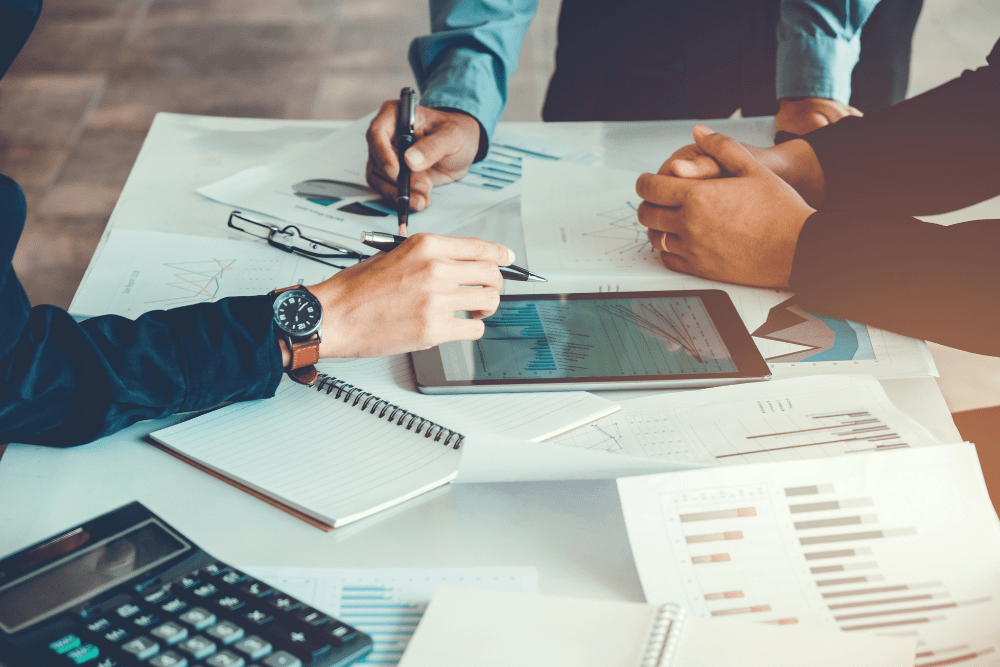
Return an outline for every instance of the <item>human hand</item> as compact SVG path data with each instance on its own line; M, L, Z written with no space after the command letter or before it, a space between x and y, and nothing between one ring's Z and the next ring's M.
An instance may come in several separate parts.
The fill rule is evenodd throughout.
M796 139L773 147L763 148L740 144L755 160L793 187L810 206L817 207L824 201L826 192L825 176L818 159L810 144L804 140ZM674 153L659 169L658 174L693 179L709 179L720 178L730 175L718 162L704 151L697 142L699 133L704 135L712 132L703 126L696 126L694 131L696 143L683 147Z
M414 125L416 141L406 152L404 157L411 170L410 203L411 210L420 211L430 205L432 187L458 180L467 174L479 150L480 124L472 117L463 113L444 111L418 106ZM396 180L399 173L399 164L394 142L399 100L389 100L383 103L367 132L369 152L366 171L368 185L387 198L395 200L397 191Z
M787 288L799 233L805 221L814 211L791 186L758 161L743 145L725 136L713 133L705 126L697 126L694 133L698 150L715 161L727 177L708 179L681 178L667 174L643 174L637 181L637 192L643 200L638 210L638 219L646 226L651 243L661 252L661 259L667 268L711 279L750 285Z
M775 118L775 131L783 131L798 135L802 135L824 126L834 123L847 116L863 116L861 112L855 108L832 99L813 97L786 99L779 100L779 111Z
M428 348L447 341L479 339L485 331L481 318L491 315L499 305L502 280L498 267L513 262L513 253L502 245L473 238L455 238L417 233L391 252L379 254L337 274L325 282L307 287L323 305L323 330L320 357L367 357L384 356ZM473 313L473 319L456 317L456 312Z

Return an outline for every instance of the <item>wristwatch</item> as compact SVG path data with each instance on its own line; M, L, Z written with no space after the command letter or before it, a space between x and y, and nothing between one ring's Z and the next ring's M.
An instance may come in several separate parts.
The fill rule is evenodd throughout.
M319 351L321 339L322 307L318 299L300 284L275 290L269 294L276 296L273 303L273 319L275 327L286 342L291 356L291 361L287 369L288 376L296 382L308 385L314 384L318 375L315 365L319 360Z

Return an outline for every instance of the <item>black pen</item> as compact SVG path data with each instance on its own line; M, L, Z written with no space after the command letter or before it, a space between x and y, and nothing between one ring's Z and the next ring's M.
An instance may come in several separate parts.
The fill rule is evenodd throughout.
M410 180L411 172L404 158L405 151L415 143L414 129L416 109L416 94L412 87L404 87L401 91L398 107L396 133L395 139L399 166L399 172L397 178L397 213L399 229L399 234L405 236L407 232L408 216L410 205Z
M408 239L406 237L377 232L363 232L360 238L361 242L367 246L385 252L391 251ZM546 279L514 265L499 267L503 279L528 282L548 282Z

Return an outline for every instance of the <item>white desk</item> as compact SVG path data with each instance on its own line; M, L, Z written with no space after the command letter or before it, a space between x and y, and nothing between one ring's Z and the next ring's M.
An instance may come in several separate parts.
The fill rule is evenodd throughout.
M475 485L452 485L328 535L143 443L140 437L164 424L144 423L98 442L72 450L17 447L17 456L32 456L32 478L12 479L9 452L0 462L0 507L4 507L4 528L0 533L0 555L131 500L139 499L220 558L237 564L357 566L538 566L542 592L630 600L642 600L613 481ZM160 114L155 121L108 226L225 237L228 207L200 198L194 188L254 165L270 161L342 124L335 123L224 119ZM691 121L618 124L510 124L507 129L546 136L590 148L605 165L652 171L676 148L689 142ZM885 381L891 399L943 438L958 437L934 379ZM499 210L464 231L507 243L524 256L516 210ZM769 120L718 121L712 126L754 144L770 142Z

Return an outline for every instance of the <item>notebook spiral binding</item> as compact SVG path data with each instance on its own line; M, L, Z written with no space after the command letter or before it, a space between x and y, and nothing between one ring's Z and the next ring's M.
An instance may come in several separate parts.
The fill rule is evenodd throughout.
M403 426L406 420L405 428L419 434L423 431L424 438L433 438L433 442L441 442L446 446L451 445L455 450L459 449L465 437L461 434L406 410L356 386L326 374L320 374L315 385L317 391L324 391L335 398L374 415L378 411L378 418L391 422L395 420L397 425Z
M681 635L681 628L685 614L683 607L675 604L664 604L659 609L650 634L645 653L640 663L641 667L670 667L675 652Z

